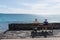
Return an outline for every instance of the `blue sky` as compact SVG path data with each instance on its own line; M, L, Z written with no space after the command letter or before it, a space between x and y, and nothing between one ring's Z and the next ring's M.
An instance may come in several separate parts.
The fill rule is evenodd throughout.
M60 0L0 0L0 13L10 14L14 13L13 14L19 13L17 14L22 14L20 13L25 14L31 14L44 15L60 15Z

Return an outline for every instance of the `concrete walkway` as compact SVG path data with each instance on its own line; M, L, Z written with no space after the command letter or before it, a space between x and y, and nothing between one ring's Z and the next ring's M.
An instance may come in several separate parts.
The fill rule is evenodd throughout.
M0 39L3 40L60 40L60 38L28 38L26 39Z

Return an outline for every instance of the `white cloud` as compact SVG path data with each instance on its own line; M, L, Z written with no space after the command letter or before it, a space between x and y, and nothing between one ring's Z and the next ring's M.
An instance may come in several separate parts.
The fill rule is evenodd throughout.
M60 0L44 0L47 2L60 2Z
M54 5L53 8L60 8L60 3L56 3L55 7Z
M32 5L32 9L35 10L43 9L47 7L46 6L49 4L34 4L36 5Z
M45 0L40 2L42 2L42 3L38 3L34 4L30 3L22 3L22 5L27 6L32 9L23 9L17 8L19 9L15 8L11 8L3 5L0 5L0 13L18 13L18 14L22 13L25 14L23 13L29 14L27 13L31 14L34 13L32 14L36 14L40 15L38 14L43 15L60 15L59 13L60 13L59 9L60 11L60 0ZM38 0L38 2L39 2L39 1ZM43 3L43 2L44 2L45 3ZM53 4L52 5L52 3L53 3Z

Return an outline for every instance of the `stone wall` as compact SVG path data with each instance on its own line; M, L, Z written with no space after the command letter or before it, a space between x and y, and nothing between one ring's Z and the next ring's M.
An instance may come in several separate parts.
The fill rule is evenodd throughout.
M9 30L33 30L35 26L35 24L33 23L24 23L26 24L18 23L13 23L9 24ZM48 27L46 28L51 29L53 28L54 29L60 29L60 23L49 23ZM42 26L40 26L40 29L42 29ZM41 24L43 23L38 23Z

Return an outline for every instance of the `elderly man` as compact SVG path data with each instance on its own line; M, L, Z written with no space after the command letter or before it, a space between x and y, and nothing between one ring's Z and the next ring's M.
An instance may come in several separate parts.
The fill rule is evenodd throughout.
M47 30L48 24L48 22L46 18L45 21L43 23L43 27L46 31Z

